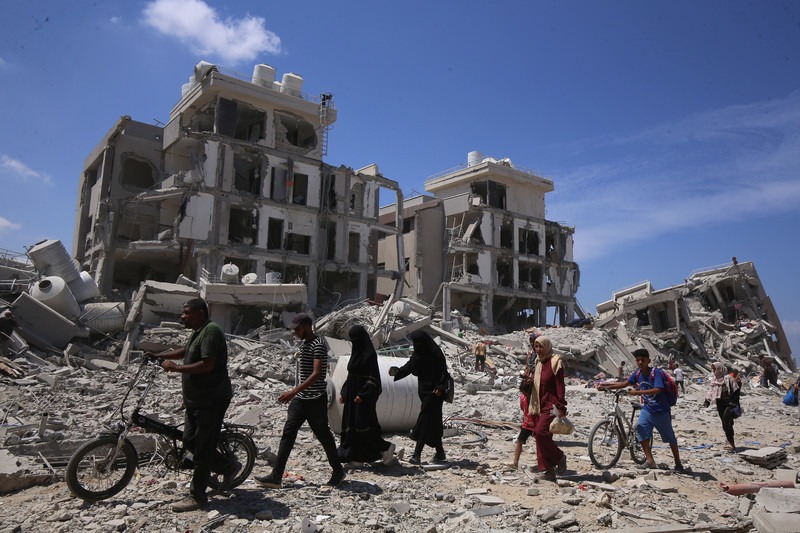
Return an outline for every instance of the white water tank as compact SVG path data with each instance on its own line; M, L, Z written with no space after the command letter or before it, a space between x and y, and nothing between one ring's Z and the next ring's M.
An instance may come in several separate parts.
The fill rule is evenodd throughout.
M239 269L236 265L232 263L228 263L223 266L221 270L221 281L225 283L231 284L235 284L239 282Z
M199 83L206 77L207 74L213 70L217 70L217 66L211 63L204 61L200 61L195 65L194 70L194 80Z
M89 299L100 296L100 291L94 279L90 273L85 271L81 271L78 279L72 281L68 283L69 288L76 300L79 304Z
M409 360L405 358L385 357L378 356L378 361L382 390L376 406L378 419L384 432L397 432L410 430L414 426L420 411L421 405L418 394L418 385L417 378L412 375L397 381L388 375L389 368L393 366L401 367ZM328 383L329 399L328 417L331 428L337 433L341 432L343 405L338 402L342 387L347 379L347 366L350 356L343 356L338 358L336 366Z
M482 162L483 156L482 152L478 151L472 151L468 153L468 167L476 166Z
M282 76L281 92L295 96L300 97L302 93L303 78L299 75L294 73L287 73Z
M406 303L398 300L392 304L390 311L391 311L392 315L402 318L408 318L412 310L410 306Z
M38 243L28 251L28 255L36 268L41 274L48 276L58 276L68 283L80 277L78 270L60 240L46 240Z
M57 312L66 318L72 320L78 317L81 311L77 302L67 285L62 278L55 276L47 276L36 283L30 290L30 296Z
M269 284L281 284L281 272L271 271L266 274L266 283Z
M79 319L81 323L89 327L92 332L113 333L122 331L125 323L125 306L124 302L99 302L97 303L89 303L82 306L82 312Z
M253 83L260 86L271 89L273 88L275 74L275 70L272 66L265 64L258 64L254 66L253 77Z

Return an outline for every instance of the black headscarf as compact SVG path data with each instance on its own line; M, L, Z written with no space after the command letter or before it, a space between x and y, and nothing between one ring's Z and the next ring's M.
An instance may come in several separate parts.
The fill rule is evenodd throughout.
M381 375L380 377L377 354L369 335L363 326L357 325L351 328L348 333L352 344L351 356L347 366L348 373L372 378L377 382L380 391Z
M417 376L420 384L420 392L430 392L435 389L443 390L447 375L446 359L442 351L431 336L423 331L417 330L409 335L414 347L414 351L411 360L411 373Z

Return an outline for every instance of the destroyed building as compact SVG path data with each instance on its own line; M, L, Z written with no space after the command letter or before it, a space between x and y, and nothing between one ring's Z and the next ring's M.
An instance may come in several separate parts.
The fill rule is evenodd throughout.
M553 182L539 173L515 165L508 159L484 158L480 152L469 152L468 163L433 176L424 183L426 191L433 194L407 199L402 207L403 261L398 261L397 248L388 237L378 244L379 268L407 270L405 295L436 303L441 299L445 323L450 320L450 311L455 309L475 322L488 326L502 326L509 330L530 326L544 326L547 322L565 325L579 312L575 297L580 281L579 269L573 258L573 228L545 219L545 193L554 190ZM397 205L381 207L381 221L390 225L398 210ZM377 292L386 293L392 289L391 281L379 279Z
M382 177L374 164L357 171L324 163L330 129L337 117L333 96L324 92L315 98L302 92L303 77L286 73L280 82L276 81L273 67L257 64L252 77L200 62L163 127L141 123L123 115L86 159L80 179L72 253L83 269L93 274L101 293L133 290L144 280L174 283L180 276L205 283L208 288L221 281L228 284L303 285L306 290L272 296L291 310L326 308L350 300L361 300L375 294L378 232L395 234L393 227L378 225L378 196L382 187L402 200L397 182ZM220 300L247 305L221 289L204 291L213 304L213 293L220 293ZM241 315L258 326L257 316L268 298L261 294L260 308Z
M691 273L684 283L660 290L654 290L650 282L646 281L615 292L610 300L597 305L596 326L613 330L617 338L627 345L637 345L647 348L652 357L678 358L690 365L698 367L710 361L722 361L738 367L756 369L761 355L774 358L783 371L790 372L796 370L790 347L779 318L752 262L739 263L734 257L731 263L697 270Z

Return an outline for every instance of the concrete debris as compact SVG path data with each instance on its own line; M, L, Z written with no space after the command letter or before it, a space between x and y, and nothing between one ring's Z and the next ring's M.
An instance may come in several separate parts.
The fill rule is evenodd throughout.
M400 454L392 465L348 465L347 479L337 489L321 488L329 471L324 455L308 429L302 429L289 463L283 490L266 493L251 481L213 500L213 509L174 516L166 503L183 497L190 473L168 470L152 434L134 435L142 463L129 486L113 499L87 507L66 495L64 483L54 481L53 470L60 476L72 452L113 420L135 364L146 350L162 350L185 344L189 333L175 320L185 299L202 293L204 280L174 284L148 281L127 296L122 330L101 330L68 318L23 292L8 300L24 319L20 340L0 363L17 371L0 375L0 467L0 493L6 490L0 510L0 531L142 530L173 531L215 527L219 530L296 532L304 526L327 531L590 531L610 529L636 531L744 531L747 526L779 528L794 500L791 475L800 470L800 455L792 444L800 433L795 409L780 404L780 392L751 383L761 372L757 357L769 350L785 382L793 379L782 352L763 338L777 334L777 319L746 315L752 306L766 310L753 269L743 268L691 277L687 285L670 289L668 297L643 289L621 295L614 313L595 319L595 327L541 328L567 363L567 401L576 433L556 439L567 454L570 468L555 484L533 482L537 464L533 439L525 445L518 470L509 467L520 423L518 380L527 356L529 330L492 332L466 320L458 329L443 323L440 312L409 297L374 305L362 300L317 318L315 328L328 342L332 364L330 389L336 397L336 367L349 357L348 329L363 324L374 335L382 364L411 355L407 334L421 328L432 334L443 350L457 385L454 403L445 405L447 463L437 466L426 456L422 468L408 464ZM644 345L663 366L674 357L689 378L673 412L676 434L689 475L661 468L643 474L624 452L616 467L603 472L593 468L587 454L588 433L604 411L603 396L590 385L615 375L621 362L632 372L630 351ZM275 401L295 380L295 339L283 326L296 309L271 305L260 317L260 325L237 318L237 303L218 301L228 325L250 324L228 337L231 374L236 393L227 419L255 426L259 457L253 474L264 474L277 448L286 409ZM724 451L725 438L715 409L702 410L709 361L721 360L742 370L744 415L734 423L739 454ZM164 374L144 410L171 424L182 422L180 379ZM784 470L776 470L769 500L721 493L719 486L758 485L779 463ZM391 392L384 386L385 401L414 410L415 390ZM473 346L481 339L487 342L487 371L475 372ZM389 437L401 449L414 447L404 426ZM669 460L669 451L657 437L653 448L658 462ZM729 304L743 289L742 278L756 299ZM230 284L222 293L228 299L231 287L258 292L257 284ZM79 303L112 303L95 296ZM330 418L333 426L338 402L332 402ZM644 308L650 324L638 320ZM708 304L726 302L722 311Z

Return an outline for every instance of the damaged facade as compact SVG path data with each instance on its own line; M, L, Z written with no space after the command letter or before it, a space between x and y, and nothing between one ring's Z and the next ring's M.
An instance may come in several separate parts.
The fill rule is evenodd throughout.
M142 281L173 282L181 276L210 284L225 278L224 265L235 266L247 283L296 284L307 286L307 296L288 302L283 294L279 303L297 311L307 306L324 310L344 301L363 299L375 293L378 231L393 233L393 228L378 226L378 197L380 187L399 193L398 183L381 177L374 164L359 171L323 164L328 132L337 115L331 94L311 97L301 92L303 79L295 74L285 74L281 82L274 81L274 68L257 64L252 78L201 61L170 114L169 122L163 128L138 122L124 115L86 159L80 182L72 254L86 271L92 272L102 293L135 288ZM237 273L227 272L235 284L240 282Z
M752 262L738 263L734 257L733 263L694 271L684 284L654 291L649 281L615 292L611 300L598 305L596 326L613 330L615 336L626 344L644 347L651 353L651 357L674 358L694 367L705 365L710 361L722 361L743 368L757 369L760 355L774 358L783 371L790 372L796 369L790 348L779 318L763 286Z
M479 152L471 152L467 164L433 177L425 182L425 189L434 196L423 195L407 200L402 213L405 257L399 262L392 239L383 239L379 245L379 264L390 269L401 267L407 270L405 294L429 302L441 301L447 323L451 309L487 326L499 325L511 330L523 327L546 325L548 314L554 319L550 323L566 324L579 310L574 297L579 285L579 269L573 258L573 228L545 219L544 194L553 190L553 182L533 171L515 166L507 159L484 158ZM381 208L381 221L389 224L398 209L392 205ZM391 291L391 282L380 279L377 292Z

